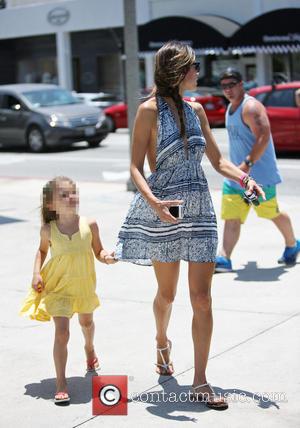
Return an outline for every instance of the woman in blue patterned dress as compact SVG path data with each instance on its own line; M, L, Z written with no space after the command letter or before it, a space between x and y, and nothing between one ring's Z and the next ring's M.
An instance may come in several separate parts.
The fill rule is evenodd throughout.
M156 53L155 80L155 88L147 101L140 105L137 113L134 127L131 166L131 174L138 190L135 196L120 232L115 255L117 259L143 265L153 265L158 284L157 294L154 301L154 310L157 332L157 372L161 375L172 375L174 370L170 360L171 342L166 335L179 274L180 260L188 261L188 277L191 303L193 311L192 333L194 345L195 370L193 384L193 396L199 401L204 401L209 408L222 409L229 407L223 398L216 398L212 389L206 378L206 368L209 352L213 324L211 305L211 283L214 270L217 245L217 227L216 218L207 182L201 166L202 155L205 153L216 170L224 176L245 184L248 190L256 190L258 194L264 195L262 189L238 168L222 157L210 129L202 104L183 101L182 97L184 90L194 90L197 83L199 65L195 61L194 51L187 45L177 42L168 42ZM177 219L170 213L169 208L175 205L183 205L183 219ZM152 173L148 179L144 178L143 168L146 154Z

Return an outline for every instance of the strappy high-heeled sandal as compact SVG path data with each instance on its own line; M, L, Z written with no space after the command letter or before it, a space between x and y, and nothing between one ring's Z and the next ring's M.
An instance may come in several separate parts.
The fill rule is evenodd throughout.
M158 351L163 362L163 364L157 363L155 363L156 367L157 367L156 371L159 375L164 376L170 376L174 373L173 362L169 360L167 363L162 352L166 350L170 351L169 352L169 356L170 356L172 345L171 341L169 340L166 347L164 348L157 348L157 352Z
M193 396L195 400L196 401L204 403L207 407L216 410L226 410L228 407L228 403L222 398L218 399L214 398L215 394L215 393L210 383L206 383L199 385L194 387L194 385L192 388L193 392ZM197 392L197 388L198 389L205 386L207 386L211 389L213 397L211 398L209 393Z

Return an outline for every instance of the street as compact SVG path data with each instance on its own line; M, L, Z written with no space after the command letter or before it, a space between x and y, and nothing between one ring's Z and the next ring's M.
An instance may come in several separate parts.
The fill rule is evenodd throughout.
M89 148L85 142L75 144L69 148L38 154L34 154L21 150L0 149L0 177L21 178L37 178L47 180L56 175L68 175L76 181L110 182L125 183L129 177L129 139L127 129L122 129L115 133L110 133L98 148L94 149ZM279 156L278 161L279 167L284 181L278 188L281 195L295 195L300 186L300 154L286 156ZM222 177L214 171L208 159L204 157L203 166L211 189L221 189ZM228 158L227 133L224 128L215 128L213 132L219 147L223 154ZM146 169L146 173L150 171Z

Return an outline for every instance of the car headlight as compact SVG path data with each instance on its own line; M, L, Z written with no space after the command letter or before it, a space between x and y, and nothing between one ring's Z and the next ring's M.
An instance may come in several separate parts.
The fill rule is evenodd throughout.
M46 117L47 121L51 127L70 127L71 125L69 120L65 118L61 117L59 117L55 114L53 114L51 115Z

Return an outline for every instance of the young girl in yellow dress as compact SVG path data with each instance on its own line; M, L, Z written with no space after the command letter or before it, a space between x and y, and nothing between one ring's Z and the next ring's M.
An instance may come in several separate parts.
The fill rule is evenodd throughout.
M32 283L32 287L23 305L20 313L36 320L43 321L49 321L52 317L55 325L54 358L56 373L56 382L57 390L54 399L55 403L67 402L71 399L68 394L65 373L67 358L67 345L69 337L69 321L74 313L78 313L79 322L83 331L87 361L87 371L99 370L99 363L93 345L94 331L93 311L100 305L98 297L95 291L96 285L96 279L94 263L94 255L101 262L108 264L116 263L113 254L108 253L102 246L96 221L90 221L78 215L79 200L76 185L69 177L56 177L44 186L42 194L42 204L41 208L42 224L40 234L40 244L35 258ZM46 265L42 268L50 246L51 258Z

